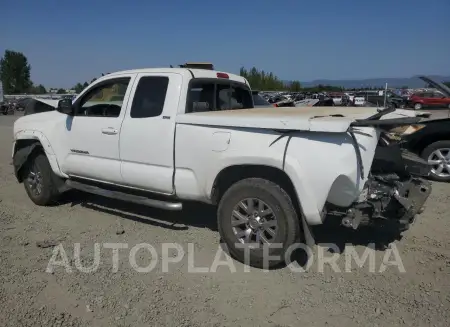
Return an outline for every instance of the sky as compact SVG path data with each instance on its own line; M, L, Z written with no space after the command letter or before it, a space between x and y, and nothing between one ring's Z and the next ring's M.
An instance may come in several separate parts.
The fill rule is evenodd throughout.
M134 68L175 66L190 61L212 61L216 69L237 74L240 67L254 67L272 72L283 80L350 79L389 77L409 77L419 74L450 75L450 0L444 0L376 0L324 0L320 1L280 0L276 1L258 0L191 1L173 0L108 0L51 1L47 0L2 0L0 4L1 19L0 40L0 54L7 49L23 52L32 66L31 75L33 82L48 87L71 87L78 82L88 81L104 73Z

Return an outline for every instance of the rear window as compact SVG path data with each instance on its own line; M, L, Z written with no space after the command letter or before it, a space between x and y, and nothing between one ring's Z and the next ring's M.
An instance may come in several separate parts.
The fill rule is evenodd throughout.
M193 79L189 85L188 96L186 106L186 113L222 110L228 110L250 108L254 106L250 89L245 84L234 82L219 81L215 79L209 80L201 79L197 80Z

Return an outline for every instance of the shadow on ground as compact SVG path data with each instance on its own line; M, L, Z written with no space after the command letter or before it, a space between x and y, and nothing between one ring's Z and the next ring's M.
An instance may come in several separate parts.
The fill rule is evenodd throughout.
M100 212L105 213L149 225L176 230L187 230L189 226L201 228L207 228L217 232L217 225L216 210L214 206L195 202L189 202L183 203L183 211L168 211L127 202L115 200L73 190L65 193L59 202L60 204L69 203L73 206L78 205Z
M186 230L190 227L205 228L209 229L213 231L217 231L217 223L216 210L215 206L194 202L189 202L183 203L183 211L167 211L112 199L76 191L71 191L64 194L59 203L68 203L73 206L78 205L100 212L109 214L152 226L165 228L173 230ZM343 254L345 250L346 245L361 246L367 246L377 250L382 251L386 249L390 243L401 238L400 234L385 229L365 228L361 228L357 230L346 228L340 225L340 220L332 216L327 219L323 225L312 227L316 245L326 248L328 252ZM307 253L301 249L293 252L290 262L295 262L300 266L305 267L308 261ZM285 265L281 265L273 269L285 268Z

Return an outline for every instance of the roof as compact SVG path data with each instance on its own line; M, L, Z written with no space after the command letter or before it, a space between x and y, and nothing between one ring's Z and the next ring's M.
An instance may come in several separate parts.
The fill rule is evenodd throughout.
M138 69L119 71L115 72L102 76L99 80L107 78L116 75L128 74L151 73L172 73L179 74L191 79L191 72L197 78L217 78L217 73L223 73L223 72L214 70L200 69L176 68L142 68ZM248 83L244 77L231 73L225 72L225 73L229 75L230 80L237 81L244 83Z

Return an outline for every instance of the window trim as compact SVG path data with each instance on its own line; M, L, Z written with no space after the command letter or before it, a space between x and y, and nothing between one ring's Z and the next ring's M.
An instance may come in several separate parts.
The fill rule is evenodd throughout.
M126 95L126 93L130 87L130 84L132 79L129 75L125 77L119 77L107 79L95 84L84 92L83 95L78 98L73 104L74 112L74 116L83 117L95 117L114 118L118 118L116 117L94 116L89 116L81 115L80 112L80 104L86 97L91 95L93 91L97 90L97 89L102 87L102 86L110 84L114 84L123 81L127 81L128 83L127 88L125 92ZM124 102L122 103L121 114L124 107L124 105L125 99L124 97ZM119 116L120 118L120 113Z
M213 107L211 111L216 111L217 101L216 102L217 94L217 85L228 85L231 89L231 86L235 85L243 88L249 91L253 107L254 108L253 98L252 95L252 91L248 84L236 81L224 79L210 78L194 78L189 81L187 90L187 94L185 106L185 114L193 113L193 111L188 111L188 105L191 101L191 94L190 90L192 89L192 84L197 83L209 83L214 84L214 90ZM230 110L232 109L227 109Z

